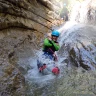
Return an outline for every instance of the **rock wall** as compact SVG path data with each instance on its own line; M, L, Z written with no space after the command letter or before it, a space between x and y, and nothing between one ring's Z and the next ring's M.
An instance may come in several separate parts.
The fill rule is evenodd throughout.
M19 68L20 65L17 66L17 62L19 57L26 56L26 57L31 56L33 56L34 52L35 47L36 48L38 49L42 44L40 46L40 44L42 41L41 37L42 39L48 31L49 32L50 32L53 25L55 26L57 24L56 20L57 18L59 22L58 15L55 11L55 10L59 8L52 0L46 1L48 0L0 0L0 96L24 96L24 89L25 91L24 84L24 78ZM26 53L23 52L27 51L26 52Z

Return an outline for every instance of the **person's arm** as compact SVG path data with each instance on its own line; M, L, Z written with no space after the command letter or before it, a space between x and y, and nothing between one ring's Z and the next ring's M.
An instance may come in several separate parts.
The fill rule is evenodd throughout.
M51 47L52 45L47 38L44 40L44 46L46 46Z
M55 41L48 40L47 37L44 41L44 48L45 46L49 47L54 46L56 52L57 51L61 48L60 47L59 44L54 42Z
M56 51L58 51L60 48L59 44L54 42L53 40L52 42L53 46L54 46Z

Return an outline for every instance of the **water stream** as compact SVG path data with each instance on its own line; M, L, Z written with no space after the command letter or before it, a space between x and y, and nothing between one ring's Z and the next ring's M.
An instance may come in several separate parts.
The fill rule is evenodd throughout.
M57 79L60 78L61 75L57 76L53 75L52 73L47 75L42 75L44 74L39 73L37 66L37 58L36 57L34 58L29 58L30 66L33 68L29 70L28 71L26 75L25 76L27 84L28 82L27 86L28 90L27 91L27 96L56 96L56 88L55 90L56 86L54 88L54 84L55 84Z
M31 66L31 70L30 68L25 76L26 84L26 96L95 96L96 94L95 89L96 91L96 80L95 82L96 75L96 71L94 70L88 71L84 69L80 66L78 68L73 66L69 67L68 64L68 63L72 64L74 62L71 62L69 57L68 53L68 49L66 49L66 47L67 43L71 42L71 43L78 38L82 41L80 35L75 35L75 33L79 33L81 34L85 32L85 35L88 31L90 34L90 31L94 33L93 36L92 34L93 38L92 40L96 40L94 38L96 34L93 32L95 32L95 29L92 25L91 27L89 26L86 27L85 25L73 23L68 22L68 23L65 24L65 26L63 26L57 30L61 30L61 32L62 32L60 37L59 40L61 47L60 51L56 54L58 54L58 65L60 69L60 74L58 76L52 75L54 74L43 75L39 73L37 67L36 63L37 61L37 56L28 58L29 65ZM90 54L91 50L89 53L85 50L84 52L82 49L81 53L84 53L84 56L82 56L84 59L89 60L89 58L94 59L91 61L94 61L96 65L96 47L91 45L92 51L94 53L94 57L93 55L90 56L91 52ZM88 45L88 42L85 42L86 45ZM81 54L77 52L76 55ZM90 28L94 28L93 29L89 30ZM89 37L91 36L89 33ZM74 58L75 60L78 56L75 58ZM89 62L88 64L91 66ZM88 36L88 33L87 34L86 36ZM61 46L66 45L63 47ZM84 40L86 41L87 40L83 39ZM89 40L90 42L90 39L88 39ZM37 53L38 54L41 52ZM69 26L70 24L70 28ZM68 62L69 60L70 62ZM74 38L75 37L77 38ZM96 43L95 41L94 42Z

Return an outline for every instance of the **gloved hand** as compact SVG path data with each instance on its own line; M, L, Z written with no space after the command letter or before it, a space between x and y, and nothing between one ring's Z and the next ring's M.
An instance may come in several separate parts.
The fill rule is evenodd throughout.
M54 57L54 61L58 61L56 54L54 52L53 57Z

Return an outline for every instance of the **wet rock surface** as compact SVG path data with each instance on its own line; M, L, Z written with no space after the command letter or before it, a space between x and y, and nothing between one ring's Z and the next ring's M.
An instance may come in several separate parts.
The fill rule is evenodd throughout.
M4 55L4 52L2 57L0 56L0 96L14 96L18 95L22 96L26 95L24 94L25 90L24 88L25 84L25 80L24 77L18 69L19 68L16 68L13 64L9 62L9 60L5 54ZM1 50L0 55L2 53L2 52Z
M63 77L57 80L58 81L54 83L58 85L59 86L54 88L56 89L53 89L58 91L56 91L58 95L59 96L95 96L96 94L95 89L96 91L96 83L95 79L96 75L96 71L88 71L90 72L83 70L85 69L83 69L79 67L78 69L76 68L74 68L70 70L66 68L64 68Z
M69 65L73 65L78 67L82 67L87 70L93 69L92 70L96 68L96 37L95 39L96 34L95 29L96 31L95 27L91 26L75 25L73 27L65 31L67 32L63 33L62 38L65 38L61 41L63 42L61 46L61 48L59 52L60 56L65 57L67 58L63 61L61 62L64 62L68 64Z

